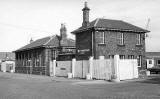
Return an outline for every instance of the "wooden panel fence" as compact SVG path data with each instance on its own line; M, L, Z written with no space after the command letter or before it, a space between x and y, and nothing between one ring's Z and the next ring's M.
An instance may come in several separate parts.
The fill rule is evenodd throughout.
M138 73L137 60L126 60L128 59L121 60L117 54L114 58L115 59L96 59L96 60L92 58L89 60L83 60L77 61L74 59L71 61L58 61L53 64L55 67L55 75L53 76L68 76L68 72L69 73L71 74L73 78L86 78L86 77L90 79L98 79L107 80L116 79L121 80L137 78L138 77ZM55 65L56 63L56 67Z
M76 61L75 70L75 72L74 77L77 78L86 78L86 76L89 72L89 61L87 60L82 60L80 61Z
M111 79L112 71L111 66L112 68L112 60L93 60L93 70L92 68L93 72L92 70L93 74L93 77L91 78L96 79L101 79L110 80Z

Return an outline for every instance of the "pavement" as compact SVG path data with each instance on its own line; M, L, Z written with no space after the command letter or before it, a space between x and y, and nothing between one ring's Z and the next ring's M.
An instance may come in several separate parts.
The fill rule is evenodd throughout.
M69 82L75 84L109 84L122 83L126 83L136 81L141 81L146 79L142 79L142 78L140 79L138 78L126 80L118 82L114 82L103 80L92 80L80 79L76 78L78 79L73 78L61 77L53 77L42 75L34 75L28 74L16 73L0 72L0 75L6 78L15 79L22 79L35 81L40 80L42 82L54 81L57 82Z
M6 73L0 72L0 99L160 99L160 75L150 75L152 76L137 79L127 80L116 83L103 80L94 80L74 79L70 79L62 77L54 77L35 75L22 74L10 73Z

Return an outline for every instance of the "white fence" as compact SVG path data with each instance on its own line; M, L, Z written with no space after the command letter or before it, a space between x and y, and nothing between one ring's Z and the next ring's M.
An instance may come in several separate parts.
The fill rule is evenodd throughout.
M120 80L130 79L137 78L138 78L138 73L137 60L130 59L127 59L123 60L119 60L119 76Z
M103 79L110 80L111 78L112 73L113 75L112 70L113 65L112 61L114 60L106 59L100 59L98 60L93 60L92 74L92 78L99 79Z
M71 75L72 73L72 77L75 78L84 78L89 77L89 79L102 79L109 80L113 79L122 80L129 79L138 78L138 71L137 60L135 59L122 59L124 60L119 59L119 55L115 55L114 58L115 59L102 59L94 60L92 56L89 60L76 61L74 58L72 61L54 61L50 63L50 72L51 76L67 76L69 72Z

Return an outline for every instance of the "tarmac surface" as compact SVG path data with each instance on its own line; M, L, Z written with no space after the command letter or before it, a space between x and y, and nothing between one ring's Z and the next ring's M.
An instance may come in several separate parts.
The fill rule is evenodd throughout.
M101 80L94 80L74 79L70 79L62 77L53 77L34 75L23 74L9 73L4 73L0 72L0 99L160 99L160 75L155 75L138 79L129 80L118 82L118 83Z

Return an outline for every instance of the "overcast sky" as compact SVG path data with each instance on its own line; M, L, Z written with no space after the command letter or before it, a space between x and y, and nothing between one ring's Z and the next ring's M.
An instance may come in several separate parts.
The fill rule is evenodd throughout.
M35 40L41 38L57 34L59 35L60 33L59 31L61 23L65 23L67 28L67 32L69 37L73 38L75 37L69 33L82 25L82 10L85 1L87 1L90 8L91 9L90 14L90 21L91 21L97 18L101 18L122 20L143 28L146 28L148 18L150 18L150 21L148 29L150 31L149 36L146 40L146 45L147 51L160 51L160 32L159 34L160 28L160 0L4 0L0 0L0 52L9 51L13 51L29 43L31 36Z

